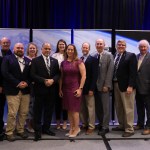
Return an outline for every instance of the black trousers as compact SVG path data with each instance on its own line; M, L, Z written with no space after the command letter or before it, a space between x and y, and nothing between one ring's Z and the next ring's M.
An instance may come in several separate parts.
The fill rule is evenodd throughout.
M3 131L4 123L3 118L4 114L4 110L6 98L5 94L0 94L0 135Z
M61 120L61 115L63 120L67 120L68 118L67 110L63 110L62 105L62 99L59 95L58 92L59 94L59 86L57 83L56 92L55 91L56 95L54 96L56 96L55 101L55 110L56 120Z
M146 111L147 116L146 127L150 128L150 93L149 95L145 95L139 94L137 91L136 96L136 102L137 112L138 118L137 125L142 126L144 127L145 117L145 109Z
M48 130L50 127L51 122L54 108L54 103L55 105L54 99L51 95L52 94L47 95L37 96L35 94L34 108L33 106L34 114L34 128L35 132L42 132L42 130ZM42 127L42 122L43 122L43 126ZM42 120L43 118L43 121Z
M99 126L102 126L103 124L103 117L104 115L102 102L101 97L101 93L97 90L96 90L94 95L95 99L95 110L97 118L99 122Z

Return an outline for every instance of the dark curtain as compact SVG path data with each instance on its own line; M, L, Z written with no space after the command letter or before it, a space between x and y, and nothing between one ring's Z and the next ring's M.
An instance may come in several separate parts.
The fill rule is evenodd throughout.
M105 28L109 29L113 28L120 29L141 29L146 26L148 18L145 9L148 9L147 4L149 0L0 0L0 28L36 28L59 29L57 28L65 29L69 28L82 29L101 29Z

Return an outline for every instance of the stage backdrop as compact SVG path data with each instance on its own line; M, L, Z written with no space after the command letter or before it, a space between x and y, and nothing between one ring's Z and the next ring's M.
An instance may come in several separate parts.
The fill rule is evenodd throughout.
M41 53L41 47L44 42L46 42L51 43L52 47L52 51L51 54L52 54L56 51L56 47L58 40L63 39L65 40L67 44L70 44L71 42L71 30L67 29L52 30L44 29L46 30L42 29L33 29L33 42L35 42L38 46L39 52L38 50L39 54L38 52L39 56Z

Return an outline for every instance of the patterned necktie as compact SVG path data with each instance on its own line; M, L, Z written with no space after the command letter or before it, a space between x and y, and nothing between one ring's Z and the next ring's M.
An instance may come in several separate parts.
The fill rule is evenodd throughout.
M82 55L81 60L84 61L84 57Z
M50 67L49 58L46 58L46 65L49 76L50 74Z
M115 76L118 68L118 66L121 54L118 54L114 65L114 72Z

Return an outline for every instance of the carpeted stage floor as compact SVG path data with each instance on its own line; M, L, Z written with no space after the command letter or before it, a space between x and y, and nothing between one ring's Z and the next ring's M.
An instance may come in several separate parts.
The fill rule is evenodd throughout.
M17 141L13 142L7 142L9 141L5 140L2 142L0 142L0 150L149 150L150 148L150 134L148 135L141 135L142 130L137 131L136 130L134 135L128 138L124 138L121 136L123 132L117 131L111 131L112 126L110 126L110 132L104 136L101 136L97 135L97 130L91 135L85 135L85 131L81 131L80 135L73 139L69 139L69 138L64 136L67 131L61 130L57 130L54 128L52 129L56 134L55 138L47 135L42 135L42 140L41 140L37 142L33 141L33 136L34 135L30 134L28 139L27 140L23 140L16 136L17 137Z

